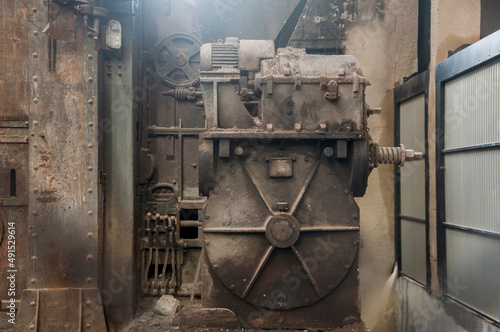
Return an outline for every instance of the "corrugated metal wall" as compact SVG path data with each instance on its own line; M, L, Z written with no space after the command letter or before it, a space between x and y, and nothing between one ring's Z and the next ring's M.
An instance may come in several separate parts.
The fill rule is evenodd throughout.
M485 147L485 145L500 142L500 58L445 83L445 108L444 112L445 128L445 171L446 245L447 294L500 321L500 239L498 235L500 231L500 150L498 146Z

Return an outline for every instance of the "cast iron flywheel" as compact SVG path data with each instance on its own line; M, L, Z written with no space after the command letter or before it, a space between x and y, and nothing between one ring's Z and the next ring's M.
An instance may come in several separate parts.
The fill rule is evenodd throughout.
M275 151L267 153L256 152L246 158L225 160L219 159L218 169L219 179L205 207L203 220L204 246L210 265L224 285L240 298L257 306L275 310L283 310L306 306L318 301L334 290L342 281L355 262L359 240L358 209L350 194L346 194L345 185L336 175L331 162L325 159L315 160L313 155L299 152L286 155ZM269 161L276 157L293 160L293 177L271 178L268 170Z

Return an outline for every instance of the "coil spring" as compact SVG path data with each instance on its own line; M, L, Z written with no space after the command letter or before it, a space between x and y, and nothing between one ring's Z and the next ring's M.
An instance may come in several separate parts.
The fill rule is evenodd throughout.
M178 88L175 88L173 92L173 95L175 99L179 100L183 100L187 99L191 100L194 99L195 95L195 88L191 87L188 88L182 87Z
M400 147L378 147L377 150L377 162L381 164L401 164L402 160L402 151Z

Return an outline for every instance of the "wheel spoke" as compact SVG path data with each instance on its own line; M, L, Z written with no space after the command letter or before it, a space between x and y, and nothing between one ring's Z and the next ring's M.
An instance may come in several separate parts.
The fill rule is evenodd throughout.
M193 44L187 49L186 50L184 53L186 56L186 57L188 60L199 52L199 48L195 47L197 46Z
M255 283L255 282L261 273L263 268L271 255L274 249L274 246L270 246L266 253L265 253L253 275L244 292L241 299L245 299L249 293Z
M299 193L299 194L296 199L293 203L290 209L289 213L292 215L294 214L306 191L315 175L318 168L319 168L320 163L319 159L314 166L311 172L305 182Z
M241 166L244 170L248 178L253 185L257 192L259 196L267 208L271 215L275 215L275 214L272 209L270 204L267 201L264 196L258 185L256 180L254 179L246 165L240 161L240 164Z
M188 79L189 80L191 80L196 77L196 74L193 69L189 64L190 63L185 63L187 64L181 67L178 67L180 70L184 72L184 73Z
M253 227L255 228L246 227L248 228L234 227L213 227L211 228L204 228L203 231L205 233L265 233L266 229L265 228L261 228Z
M303 232L346 232L359 231L360 228L355 226L304 226L306 227L301 227L300 231Z
M318 284L317 283L308 267L304 260L301 256L300 254L295 247L296 246L291 246L291 248L297 259L300 263L307 276L314 288L317 294L320 298L323 296Z
M158 68L159 73L163 76L166 77L170 74L175 70L179 68L178 67L175 63L174 61L170 61L168 64L162 67Z

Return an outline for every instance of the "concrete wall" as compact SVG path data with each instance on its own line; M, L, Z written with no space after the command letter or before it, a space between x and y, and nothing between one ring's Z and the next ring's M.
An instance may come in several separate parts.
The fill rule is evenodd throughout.
M365 76L373 85L366 90L367 102L373 107L382 107L382 114L373 116L368 121L372 138L381 145L394 146L394 116L393 88L405 77L417 71L418 0L390 0L382 1L358 0L358 23L348 32L346 42L346 54L352 54L357 58ZM395 310L395 287L396 275L393 271L395 258L394 247L394 167L387 165L383 165L373 171L370 176L366 195L356 201L360 204L361 216L360 286L361 298L361 315L372 332L387 332L396 331Z

